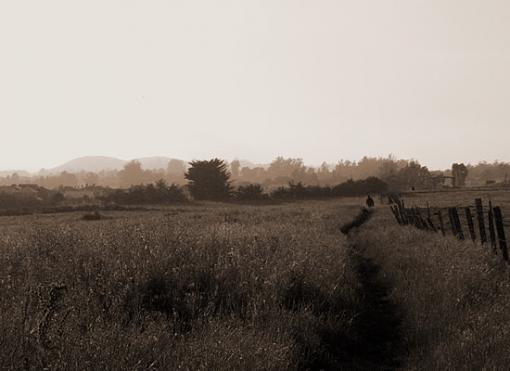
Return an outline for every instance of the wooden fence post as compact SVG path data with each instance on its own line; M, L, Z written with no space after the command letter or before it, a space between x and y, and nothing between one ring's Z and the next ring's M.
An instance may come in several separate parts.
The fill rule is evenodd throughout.
M428 222L426 217L422 216L422 215L419 209L417 209L418 217L419 215L420 222L425 230L429 231L431 228Z
M416 207L414 207L413 211L416 218L418 228L424 230L428 229L428 227L424 222L419 209Z
M493 212L494 212L494 216L496 227L499 242L499 246L502 253L502 256L505 261L508 261L509 259L506 240L503 221L502 213L500 207L494 207Z
M426 221L429 227L432 231L437 233L438 231L435 225L434 224L431 216L427 217Z
M480 235L480 238L482 245L486 243L487 243L487 238L485 226L483 208L482 199L479 198L475 199L475 200L477 216Z
M400 217L397 206L390 206L390 208L398 224L403 224Z
M402 222L400 218L400 216L398 212L398 208L397 207L392 205L391 207L390 205L391 210L393 213L398 223L398 224L402 224Z
M406 225L411 224L410 218L406 208L403 200L400 200L399 207L401 208L401 212L404 219Z
M492 249L494 253L497 253L496 246L496 235L494 221L493 210L491 201L489 201L488 222L490 240Z
M457 209L456 207L452 208L452 218L455 225L456 235L459 240L464 240L464 234L462 230L462 226L461 225L460 220Z
M449 207L451 208L448 208L449 223L452 231L452 234L455 236L457 236L457 233L456 224L454 220L453 213L453 208Z
M405 208L406 214L409 219L409 223L414 226L416 227L416 219L412 208Z
M470 207L466 207L465 210L466 217L468 225L469 233L470 231L470 236L473 242L475 242L476 238L473 220L471 211Z
M394 211L393 206L390 206L390 209L393 215L399 224L400 224L397 217L396 216Z
M403 201L399 200L395 200L396 205L395 207L399 215L402 224L406 225L408 224L408 220L405 214L405 210L404 208Z
M401 210L401 217L403 218L404 222L404 224L409 225L411 223L410 218L408 214L407 210L403 205L400 210Z
M418 208L417 207L413 207L413 212L416 218L417 227L424 230L428 229L428 227L424 222L420 212Z
M412 209L410 209L404 208L405 213L408 220L408 223L413 226L416 226L415 221L415 219L414 214Z
M445 236L445 229L443 220L441 210L442 209L438 209L437 213L439 221L440 229L443 236Z

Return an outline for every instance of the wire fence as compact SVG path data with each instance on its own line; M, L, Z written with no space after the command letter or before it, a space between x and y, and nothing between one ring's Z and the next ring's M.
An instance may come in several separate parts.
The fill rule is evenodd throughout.
M401 225L410 225L419 229L442 234L443 236L452 235L456 237L460 240L471 240L475 242L479 241L483 245L489 245L494 253L498 253L498 246L503 260L509 261L509 257L502 210L500 206L493 206L490 200L485 206L481 198L475 198L474 206L440 208L427 206L425 207L406 207L404 200L394 196L390 196L391 210L397 222Z

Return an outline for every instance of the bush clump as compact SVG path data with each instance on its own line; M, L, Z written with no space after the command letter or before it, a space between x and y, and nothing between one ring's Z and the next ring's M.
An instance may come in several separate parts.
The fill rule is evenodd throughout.
M263 187L258 184L250 184L246 185L239 186L235 192L234 196L236 200L241 201L260 201L268 199L268 195L264 191Z
M163 181L159 181L155 184L152 184L133 186L127 189L116 189L102 199L106 202L121 204L130 204L134 205L139 204L164 204L183 203L187 201L184 191L181 187L174 184L168 185Z

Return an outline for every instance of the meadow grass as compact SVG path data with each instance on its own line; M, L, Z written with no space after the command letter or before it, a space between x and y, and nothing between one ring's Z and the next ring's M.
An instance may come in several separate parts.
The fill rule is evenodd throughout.
M360 309L361 295L356 275L351 266L345 238L338 229L358 212L359 199L350 201L306 202L285 205L259 206L208 204L175 207L145 212L110 212L105 219L89 221L76 214L0 218L0 281L2 289L0 297L0 364L2 369L163 369L206 370L254 369L258 370L325 369L349 368L350 356L347 350L355 346L356 316Z
M387 282L393 288L389 298L404 311L403 335L407 358L404 368L412 370L447 370L508 369L508 350L510 346L510 284L509 267L501 261L501 257L493 255L488 248L471 242L460 242L453 237L445 238L439 234L421 231L411 227L400 227L389 210L382 208L352 239L362 254L374 260L381 268Z

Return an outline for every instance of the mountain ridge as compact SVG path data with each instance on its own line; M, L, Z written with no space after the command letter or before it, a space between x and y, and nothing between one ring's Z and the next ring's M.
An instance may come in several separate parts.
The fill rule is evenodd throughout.
M135 160L140 162L143 169L148 170L152 170L167 169L168 163L172 160L182 161L187 163L189 161L177 158L165 156L150 156L127 160L111 156L83 156L75 158L56 166L49 168L43 168L38 171L12 170L8 170L0 171L0 176L6 176L16 173L21 176L40 175L42 176L55 174L59 174L65 171L71 173L90 172L113 171L122 170L127 163ZM268 167L264 164L257 164L250 161L241 159L240 161L241 167L248 167L252 168L257 166Z

